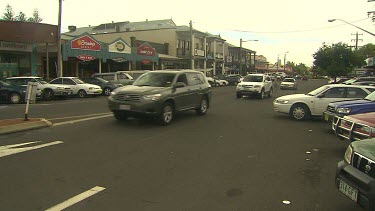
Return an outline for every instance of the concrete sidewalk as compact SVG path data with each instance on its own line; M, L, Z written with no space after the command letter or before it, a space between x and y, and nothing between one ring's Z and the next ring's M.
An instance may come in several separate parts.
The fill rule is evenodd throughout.
M8 119L0 120L0 135L29 130L47 127L52 126L51 122L43 118L30 118L30 119L26 121L22 118L18 118L16 119Z

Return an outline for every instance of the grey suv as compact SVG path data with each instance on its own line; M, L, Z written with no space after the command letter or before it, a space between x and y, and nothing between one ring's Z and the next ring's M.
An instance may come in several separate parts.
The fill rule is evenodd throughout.
M211 93L210 86L203 73L192 70L185 70L175 71L171 70L165 71L160 71L151 71L142 75L131 85L118 88L112 92L108 99L109 103L109 108L113 113L115 118L119 120L124 120L130 117L140 118L147 117L152 117L157 119L163 125L169 125L173 119L176 112L188 110L195 110L198 115L204 115L209 107L211 98Z

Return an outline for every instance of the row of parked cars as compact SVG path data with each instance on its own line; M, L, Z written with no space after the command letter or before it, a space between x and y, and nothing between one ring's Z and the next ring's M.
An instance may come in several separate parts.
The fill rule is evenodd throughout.
M356 79L351 79L350 83L330 84L320 87L306 94L297 94L282 96L277 98L273 101L274 111L287 114L297 120L304 120L314 116L321 117L330 124L330 129L332 129L337 137L350 143L344 155L344 160L338 163L335 179L335 183L338 190L367 210L375 211L375 86L353 85L346 85L351 83Z

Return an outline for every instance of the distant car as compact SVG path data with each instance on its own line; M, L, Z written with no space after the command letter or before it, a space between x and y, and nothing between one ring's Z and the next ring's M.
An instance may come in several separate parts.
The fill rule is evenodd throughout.
M268 76L264 74L248 74L241 83L237 84L236 91L236 96L237 98L241 98L244 96L258 96L258 98L262 99L266 97L266 96L271 97L273 93L273 84L269 76Z
M207 80L209 84L213 87L220 86L220 83L215 79L211 77L206 77Z
M375 77L359 77L357 78L349 79L349 80L342 82L345 84L349 85L359 82L375 82Z
M354 82L353 85L358 85L371 86L375 86L375 81L363 81L361 82Z
M103 91L102 94L109 96L112 91L117 88L123 86L122 84L115 84L113 83L98 77L85 77L87 78L82 78L82 81L89 84L94 84L100 86Z
M358 204L362 207L369 211L374 211L375 209L375 139L367 139L361 141L353 142L348 146L344 156L344 160L339 162L337 166L335 178L335 182L336 188L353 202Z
M25 98L27 86L17 85L12 85L0 80L0 103L7 103L16 104L20 103L25 102ZM42 94L40 89L38 89L37 92L36 96L37 98L41 98Z
M238 75L224 75L219 78L226 80L227 82L228 80L228 85L236 85L242 81L240 80L244 78Z
M20 85L24 85L25 86L30 82L34 82L38 84L38 90L39 88L42 92L44 100L49 100L57 96L69 96L73 94L72 90L69 86L60 84L50 84L46 82L46 81L39 77L33 76L25 76L23 77L14 77L6 78L4 81L10 84Z
M133 77L129 74L127 72L129 71L119 71L115 72L99 73L97 73L93 74L92 77L98 77L113 83L115 84L130 85L134 82L134 81ZM142 72L140 75L143 74Z
M54 79L49 83L52 84L61 84L68 85L73 91L73 95L77 95L82 98L87 96L88 95L94 96L99 95L102 93L102 90L100 86L92 84L88 84L76 77L61 77Z
M214 79L218 82L220 86L225 86L229 85L229 82L227 80L223 79L222 79L219 77L214 77Z
M335 82L334 78L329 81L328 83L331 84L339 84L351 79L350 77L337 77Z
M281 113L288 114L292 117L297 120L304 120L309 118L312 116L321 116L326 109L329 103L336 101L344 100L357 99L362 99L363 97L362 92L370 94L374 88L370 86L359 86L339 84L331 84L329 85L325 85L316 89L312 91L307 94L297 94L282 96L275 99L273 103L274 109L277 112ZM356 95L348 95L348 89L355 90Z
M284 78L280 85L280 89L292 89L296 90L297 88L297 84L296 79L292 78Z

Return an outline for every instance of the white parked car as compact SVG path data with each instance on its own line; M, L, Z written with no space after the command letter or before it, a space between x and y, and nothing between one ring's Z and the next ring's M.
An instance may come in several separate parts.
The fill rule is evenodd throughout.
M292 78L284 78L280 85L280 89L295 89L296 91L297 87L297 84L296 79Z
M40 89L42 93L42 97L47 100L51 99L55 96L69 96L73 94L72 90L69 86L60 84L50 84L46 82L46 81L39 77L33 76L26 76L24 77L13 77L7 78L6 77L5 82L12 84L23 85L27 85L29 81L30 82L33 82L38 84L38 89Z
M374 91L375 91L375 87L369 86L361 86L338 84L331 84L329 85L325 85L314 90L307 94L294 94L290 95L282 96L274 100L273 105L274 109L276 112L288 114L297 120L303 120L307 119L312 116L321 116L326 109L329 103L337 101L356 99L362 99L369 94Z
M55 79L54 79L49 83L52 84L61 84L68 85L73 91L73 95L77 95L82 98L87 96L88 95L93 95L91 96L100 95L102 92L102 90L100 86L91 84L88 84L76 77L60 77Z
M237 83L236 92L236 97L239 98L243 97L244 95L246 96L250 96L255 95L262 99L266 96L271 97L273 93L273 89L272 82L269 76L268 76L264 74L248 74L238 85Z
M221 86L225 86L229 85L229 82L226 80L215 77L214 79L215 79L217 83Z

